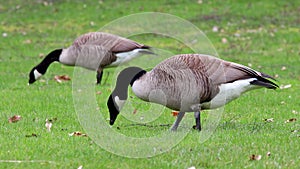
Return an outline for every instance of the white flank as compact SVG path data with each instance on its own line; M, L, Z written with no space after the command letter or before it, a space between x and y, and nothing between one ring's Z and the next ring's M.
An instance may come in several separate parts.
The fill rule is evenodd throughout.
M34 73L35 80L39 79L42 75L41 73L40 73L35 69L33 73Z
M248 91L259 87L260 86L252 85L251 86L250 82L257 79L255 78L249 78L251 79L247 79L235 81L231 83L221 84L219 87L220 91L219 92L210 102L204 103L203 102L202 107L207 108L211 108L211 109L220 107L237 98L240 97L241 94Z
M121 64L125 63L131 60L136 57L140 56L143 54L140 52L145 51L147 50L145 49L136 49L128 52L124 52L116 54L117 58L117 60L106 67L108 67L117 66Z
M125 100L120 100L118 96L117 95L114 99L114 100L118 107L119 111L121 110L125 103Z

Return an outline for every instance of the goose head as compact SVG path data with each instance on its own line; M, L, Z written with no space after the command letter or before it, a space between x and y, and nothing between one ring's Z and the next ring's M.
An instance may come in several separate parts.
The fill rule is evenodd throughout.
M33 83L43 75L43 74L38 71L36 67L35 67L30 71L29 76L29 80L28 84L32 84Z
M107 106L109 110L110 116L110 125L113 125L118 115L125 103L127 99L128 95L128 87L129 85L133 86L134 81L138 79L146 73L146 71L138 67L128 67L120 72L117 78L117 80L115 88L109 97L108 101L107 102Z

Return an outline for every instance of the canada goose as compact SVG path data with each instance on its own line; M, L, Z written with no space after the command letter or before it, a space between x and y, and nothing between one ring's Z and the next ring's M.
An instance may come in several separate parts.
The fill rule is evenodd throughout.
M195 129L201 130L200 115L201 110L218 108L237 98L242 94L250 90L264 87L270 89L275 89L279 86L268 79L274 79L268 75L254 70L245 66L231 62L225 61L208 55L196 54L184 54L174 56L165 60L148 72L138 67L129 67L121 71L118 76L115 88L109 97L107 104L110 114L110 125L113 125L127 98L127 89L130 84L135 95L139 98L145 101L149 101L163 105L174 110L180 111L174 124L172 125L171 130L176 130L181 120L186 112L194 112L196 123Z
M33 83L40 77L45 74L50 64L56 61L66 65L73 66L78 66L86 68L92 70L97 70L97 84L101 83L103 68L117 66L143 54L153 54L150 49L150 47L122 37L117 36L112 34L100 32L90 32L80 36L74 41L72 45L67 48L54 50L47 55L41 62L30 71L29 76L29 84Z

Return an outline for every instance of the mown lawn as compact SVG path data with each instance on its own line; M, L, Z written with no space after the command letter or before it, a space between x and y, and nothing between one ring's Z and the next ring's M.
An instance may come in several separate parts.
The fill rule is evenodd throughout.
M8 1L0 0L0 126L0 168L77 168L81 166L85 168L187 168L191 167L200 168L300 168L300 98L299 94L300 84L300 2L292 0L282 1L189 1L64 1L21 0ZM277 77L278 83L285 88L274 91L263 89L250 92L225 107L220 121L215 131L209 139L200 143L199 132L192 131L178 144L169 151L153 157L143 158L130 158L116 155L104 150L92 137L68 136L75 131L90 133L84 129L85 122L77 112L73 103L75 94L71 84L76 78L73 73L76 69L56 63L51 65L46 75L31 86L27 85L29 72L50 50L69 46L78 35L99 29L118 18L141 12L155 12L168 13L182 18L192 23L204 32L214 46L220 58L246 65ZM133 137L149 137L159 135L166 131L175 119L171 114L171 110L165 109L163 114L155 121L143 126L119 116L112 130ZM174 54L192 52L185 45L171 38L148 34L129 38ZM114 85L115 68L107 70L104 75L105 85L92 87L99 114L105 120L108 116L106 101ZM132 102L137 109L137 115L143 111L151 113L151 107L130 94ZM71 76L71 81L57 83L52 77L65 74ZM16 123L9 123L7 119L14 115L21 115L22 119ZM49 133L45 126L45 119L53 119L53 125ZM249 160L253 154L262 156L260 160ZM94 81L94 77L83 76L78 79ZM203 123L205 123L209 113L209 111L203 113ZM141 58L138 62L147 65ZM124 143L124 149L133 149L125 146L128 144ZM103 133L104 131L95 129L96 132ZM285 122L290 119L297 119L287 123ZM134 114L129 111L122 114ZM272 118L271 122L264 121Z

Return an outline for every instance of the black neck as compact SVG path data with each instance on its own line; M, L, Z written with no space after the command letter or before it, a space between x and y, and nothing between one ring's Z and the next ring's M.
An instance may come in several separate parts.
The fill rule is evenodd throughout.
M127 98L128 86L130 85L132 86L135 80L139 79L140 77L146 73L146 71L138 67L128 67L120 72L117 79L116 86L112 94L115 96L117 96L122 100L126 100Z
M43 59L41 63L36 66L36 68L41 74L45 74L50 64L54 62L55 61L59 61L59 58L62 52L62 49L57 49L51 52Z
M118 76L115 89L109 97L107 104L110 114L110 125L113 125L118 115L121 108L117 106L119 106L119 105L115 103L115 98L118 97L118 99L123 101L127 100L128 92L128 88L129 84L132 86L135 80L139 79L140 77L146 73L146 71L140 68L136 67L130 67L121 71L119 75Z

